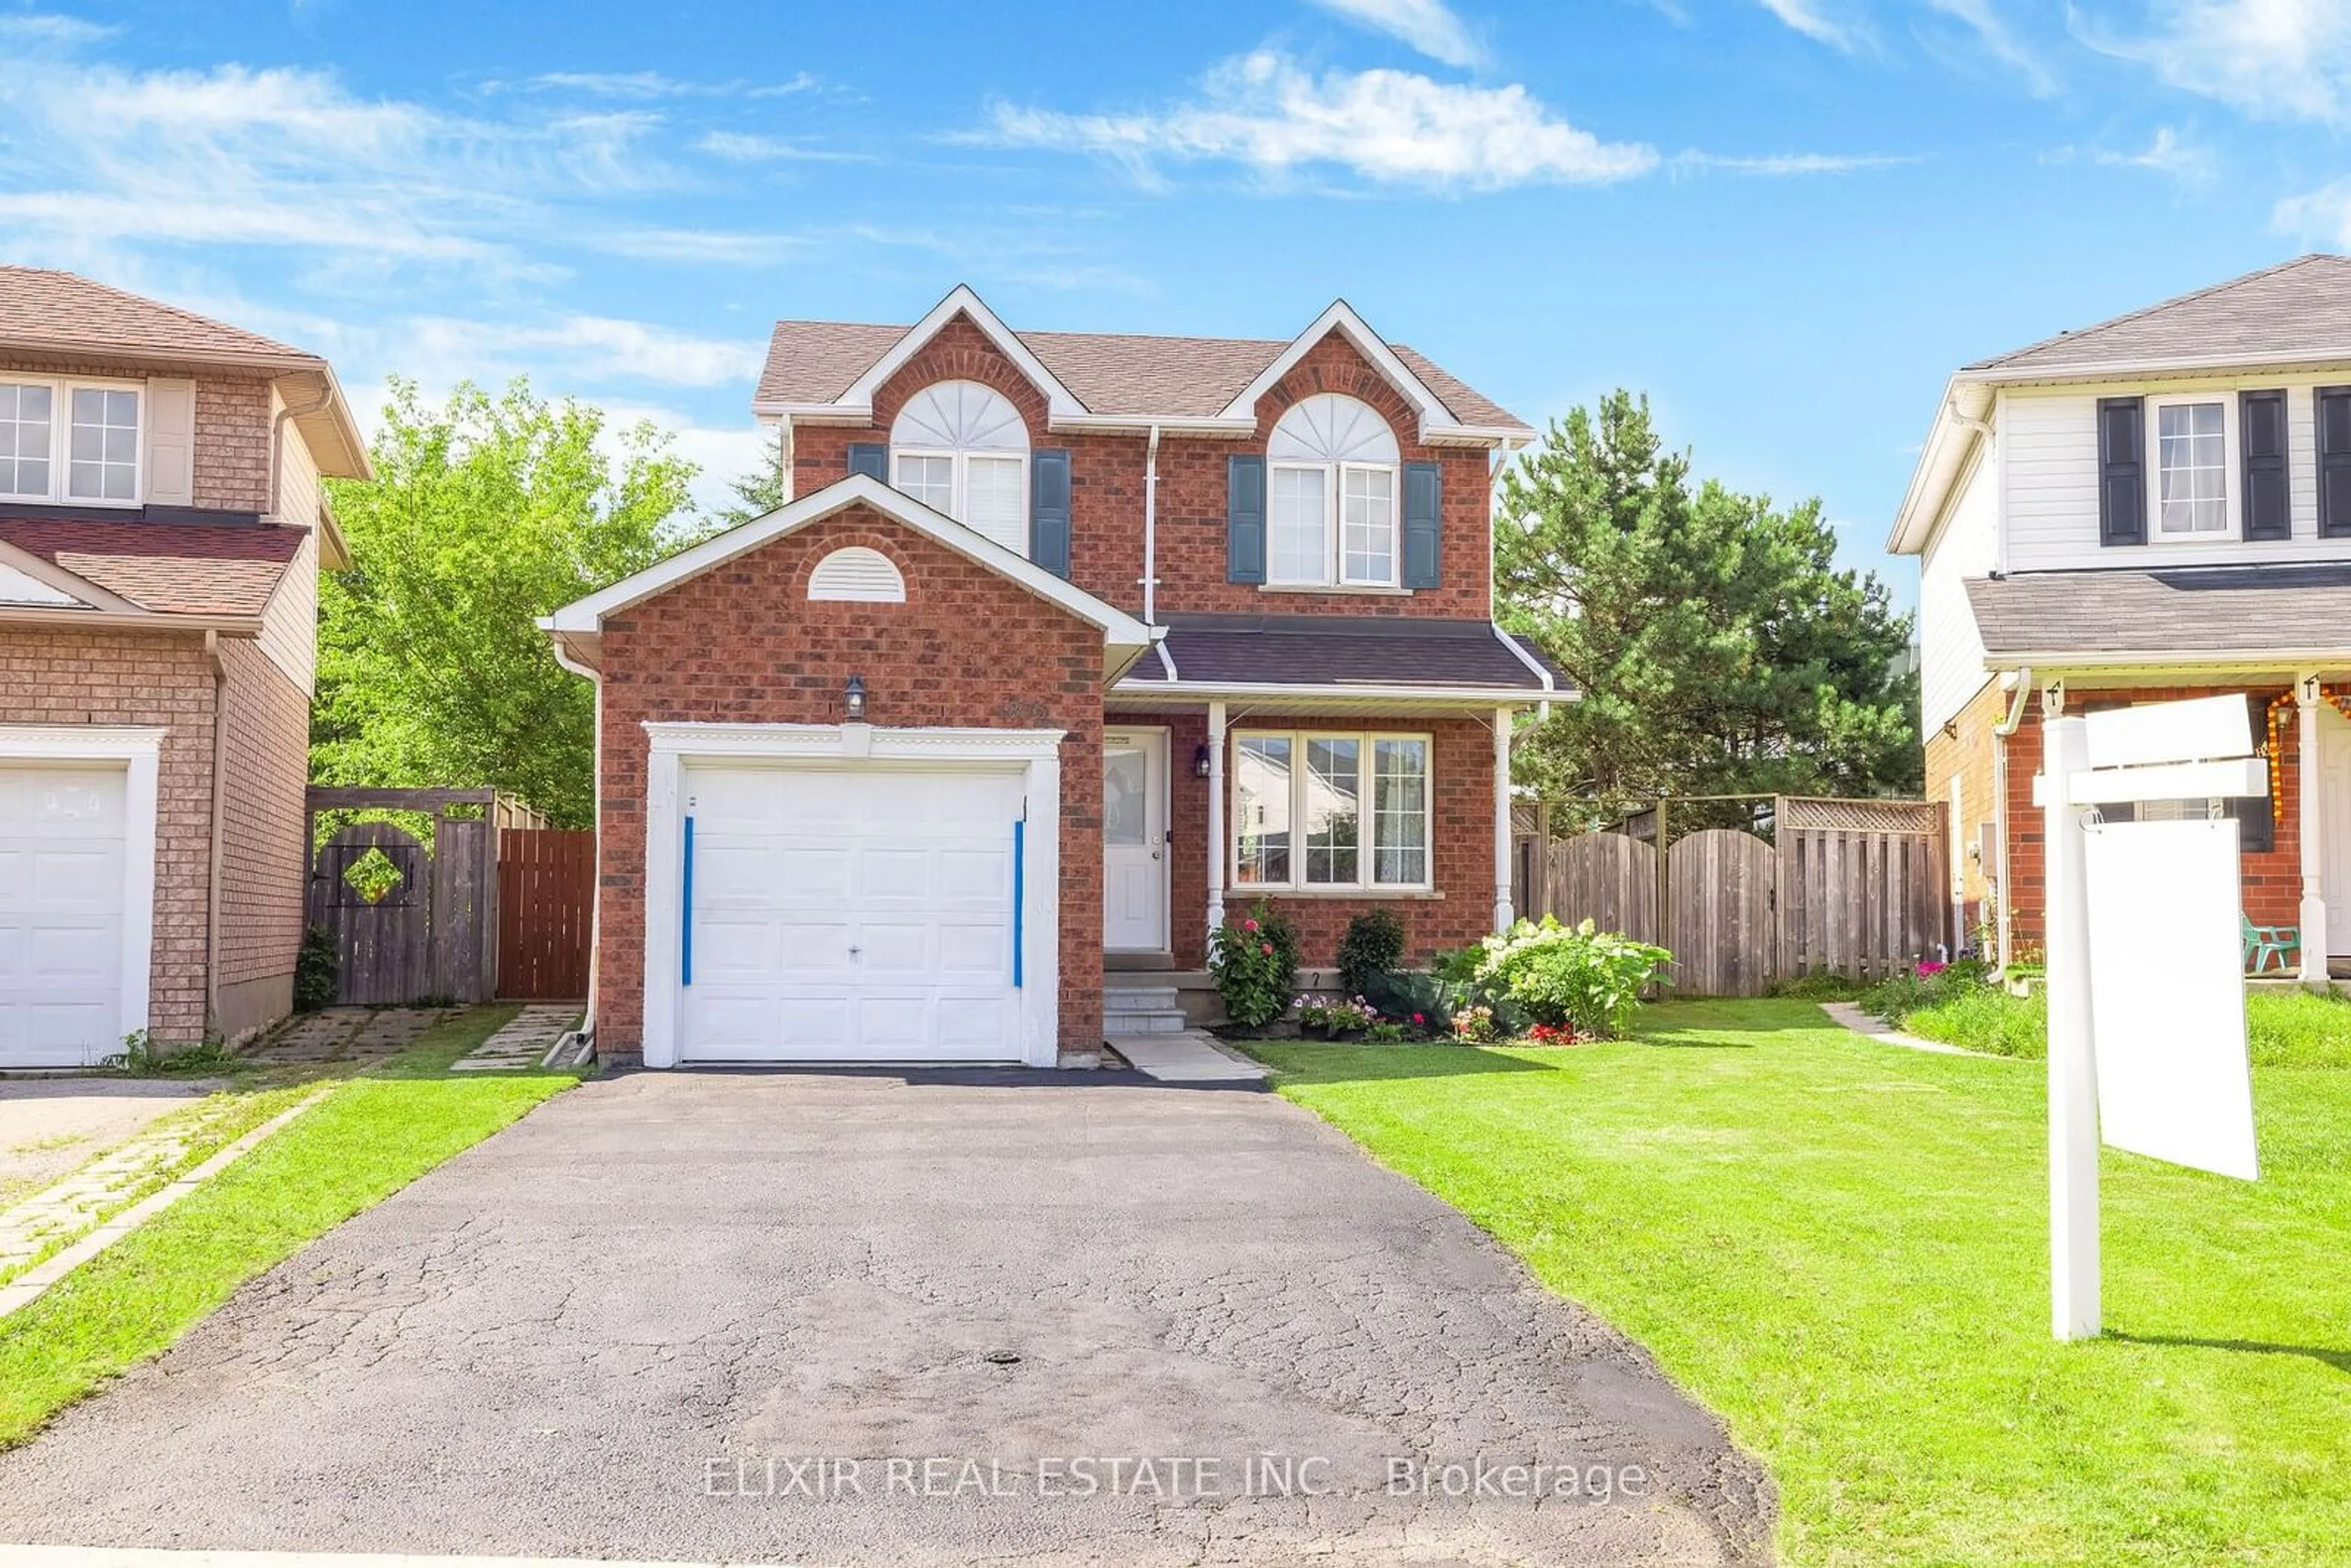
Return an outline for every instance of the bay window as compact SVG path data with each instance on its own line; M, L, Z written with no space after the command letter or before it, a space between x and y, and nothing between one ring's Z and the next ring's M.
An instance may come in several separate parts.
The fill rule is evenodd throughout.
M1233 766L1234 886L1268 889L1424 889L1429 885L1429 738L1425 736L1249 731L1238 734Z
M141 392L135 386L57 381L0 380L0 497L46 503L82 501L132 506L141 499Z

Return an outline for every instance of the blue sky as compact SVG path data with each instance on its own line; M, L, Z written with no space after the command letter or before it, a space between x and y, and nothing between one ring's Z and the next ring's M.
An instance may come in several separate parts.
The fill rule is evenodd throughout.
M1822 495L1855 563L1886 568L1907 602L1915 573L1878 552L1945 375L1959 363L2351 236L2351 6L2335 0L1291 0L1257 5L365 5L356 0L35 8L0 1L0 259L75 268L329 353L368 418L392 373L445 388L515 375L663 423L717 479L754 460L748 394L768 326L778 316L907 321L965 280L1017 327L1289 337L1342 294L1387 336L1417 346L1537 423L1618 383L1646 391L1701 471L1783 497Z

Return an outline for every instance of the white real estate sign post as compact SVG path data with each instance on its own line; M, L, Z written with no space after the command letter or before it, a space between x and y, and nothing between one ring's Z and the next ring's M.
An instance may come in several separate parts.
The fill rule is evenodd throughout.
M2180 801L2209 812L2208 801L2267 795L2266 769L2252 751L2247 706L2236 695L2158 704L2078 717L2062 716L2062 687L2046 694L2043 770L2036 784L2045 828L2053 1333L2063 1341L2100 1333L2097 1176L2099 1134L2117 1148L2250 1180L2256 1173L2243 1005L2236 821L2211 818L2092 823L2097 806Z

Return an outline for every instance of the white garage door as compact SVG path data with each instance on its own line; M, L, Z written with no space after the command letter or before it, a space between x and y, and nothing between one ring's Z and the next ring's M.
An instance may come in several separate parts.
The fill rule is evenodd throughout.
M120 1050L126 769L100 765L0 764L0 1067L89 1065Z
M680 1058L691 1061L1007 1061L1019 1059L1019 993L1013 986L1015 824L1021 814L1026 776L1020 771L920 771L886 768L689 765L682 779L692 829L689 948L681 966Z

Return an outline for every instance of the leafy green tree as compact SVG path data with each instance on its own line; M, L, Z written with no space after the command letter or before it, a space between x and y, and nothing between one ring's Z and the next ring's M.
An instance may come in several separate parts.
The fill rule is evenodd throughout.
M680 549L695 535L687 487L695 472L649 423L608 437L601 412L569 400L550 405L518 380L498 397L462 385L441 410L426 409L413 384L396 381L371 454L376 477L331 484L332 503L355 565L321 580L319 688L313 713L312 778L326 783L499 789L524 799L562 827L593 822L593 687L558 664L535 619Z
M1585 695L1520 737L1514 773L1550 798L1583 802L1591 822L1607 821L1664 795L1911 794L1920 788L1917 675L1909 668L1910 617L1896 613L1878 578L1834 567L1834 537L1816 498L1785 510L1709 480L1694 484L1688 455L1667 450L1653 427L1646 400L1620 390L1561 421L1503 476L1497 513L1496 595L1505 624L1533 635Z

